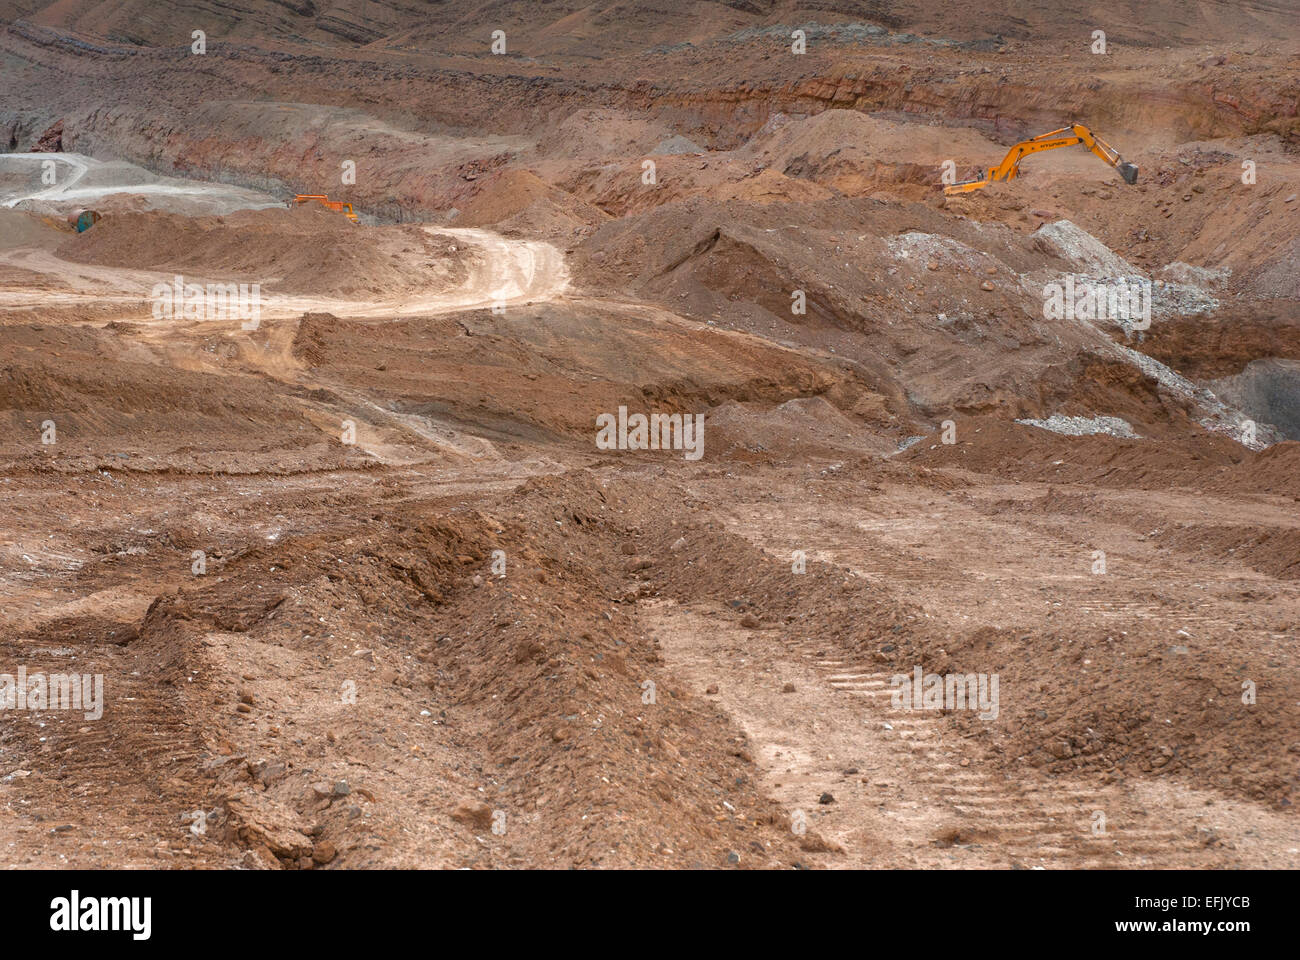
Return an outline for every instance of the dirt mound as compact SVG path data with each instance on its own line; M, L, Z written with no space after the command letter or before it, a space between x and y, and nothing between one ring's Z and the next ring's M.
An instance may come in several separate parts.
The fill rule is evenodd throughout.
M868 449L879 454L889 449L889 444L864 431L859 423L838 410L822 397L792 399L770 409L753 409L737 404L727 404L709 412L707 419L709 455L731 460L778 463L798 459L859 455Z
M1273 578L1284 580L1300 580L1300 528L1285 529L1264 525L1228 525L1184 524L1160 532L1159 542L1168 548L1207 560L1233 565L1244 564Z
M569 237L586 231L609 219L608 215L598 208L544 181L529 171L513 169L497 174L466 204L454 224L469 227L494 226L497 231L507 234L546 238Z
M20 211L9 209L0 209L0 250L32 246L48 249L52 249L69 239L72 230L66 223L55 218L40 217Z
M293 403L260 379L190 371L120 357L121 346L111 332L86 327L10 326L0 356L0 420L6 425L0 457L23 464L78 471L99 463L136 471L191 470L253 471L279 462L278 470L364 460L326 435Z
M1289 441L1271 445L1263 450L1244 459L1241 463L1210 483L1208 488L1227 492L1250 492L1276 494L1300 499L1300 442Z
M792 178L770 168L753 177L723 185L715 195L719 201L738 201L744 203L812 203L829 199L831 192L827 189L801 179Z
M573 439L593 455L596 417L625 405L632 412L705 413L724 404L748 404L758 409L749 425L769 427L779 444L798 432L801 408L810 420L824 415L835 437L860 427L845 414L886 423L885 401L854 371L835 364L812 362L765 342L630 313L613 314L599 304L562 308L546 305L502 317L483 311L447 318L402 320L373 325L314 313L302 317L291 350L321 378L373 391L378 376L379 392L401 411L419 417L452 420L498 439ZM761 410L796 400L796 404L771 418ZM706 435L706 447L712 451L712 436Z
M451 286L465 277L464 269L452 251L454 241L414 226L363 228L314 203L290 209L242 211L223 217L190 217L160 212L111 215L58 248L59 256L80 263L192 274L197 278L262 282L272 291L356 298L390 296L403 291Z
M546 131L537 142L537 153L550 164L556 161L579 158L607 160L612 157L642 157L650 155L659 144L672 138L675 132L661 124L639 115L622 111L598 108L588 108L574 112Z
M1043 428L987 417L956 420L955 443L944 443L941 431L924 438L899 455L899 460L931 467L952 467L1016 479L1148 488L1165 486L1200 487L1209 478L1245 462L1251 453L1234 440L1214 434L1202 433L1178 441L1132 440L1109 436L1065 436Z
M786 814L758 792L744 738L714 707L668 676L624 595L636 591L622 544L638 540L639 506L579 475L532 481L472 512L388 502L383 520L326 536L303 533L280 544L254 544L223 559L220 576L158 599L144 616L133 651L151 662L151 682L172 685L206 721L195 726L224 757L269 756L266 765L217 762L198 781L235 821L226 836L237 854L245 848L273 867L299 868L327 840L344 868L388 863L494 866L541 859L570 866L691 864L773 866L801 859ZM288 723L298 732L265 754L266 727ZM350 683L368 709L364 717L334 694ZM421 823L439 843L411 846L411 822ZM308 699L288 695L309 663ZM337 553L339 535L359 550L344 564ZM684 756L707 760L707 777L680 762ZM492 575L492 550L504 550L505 573ZM474 840L495 823L502 826L489 847ZM193 642L216 631L224 636L217 646ZM384 735L378 738L368 717L383 716ZM203 674L199 685L181 682L194 671Z
M1164 387L1125 355L1122 360L1099 332L1079 322L1044 322L1040 288L1024 278L1062 266L1027 238L1002 227L950 221L929 206L861 198L833 197L812 203L715 202L696 199L672 203L604 225L580 246L573 257L575 278L594 287L627 289L672 309L766 337L832 352L864 366L886 392L906 395L914 411L932 422L954 412L971 415L1001 411L1011 418L1041 418L1057 412L1128 417L1148 434L1161 436L1204 415L1185 395Z
M733 152L737 161L779 171L789 176L810 180L852 195L862 195L885 184L917 183L926 185L932 193L943 162L993 164L1006 151L973 130L900 122L869 116L855 110L830 109L806 118L798 119L776 113L744 146Z

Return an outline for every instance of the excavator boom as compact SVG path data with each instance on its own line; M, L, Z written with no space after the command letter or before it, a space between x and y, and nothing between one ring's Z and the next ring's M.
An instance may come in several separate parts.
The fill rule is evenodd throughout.
M1082 124L1073 124L1012 145L1000 165L988 168L986 177L945 186L944 193L950 195L965 193L980 189L992 182L1010 180L1018 176L1020 162L1025 156L1042 151L1081 144L1118 171L1127 184L1136 184L1139 168L1134 164L1124 161L1117 151Z
M324 206L332 210L343 213L352 223L358 223L358 218L354 211L351 202L332 201L325 195L295 195L294 201L299 204L314 200L319 202Z

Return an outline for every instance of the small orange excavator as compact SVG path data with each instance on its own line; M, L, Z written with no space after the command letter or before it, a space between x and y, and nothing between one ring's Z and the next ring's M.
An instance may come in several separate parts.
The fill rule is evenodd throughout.
M1046 150L1081 144L1118 171L1127 184L1136 184L1139 168L1134 164L1123 161L1118 152L1094 134L1085 126L1076 123L1069 126L1023 141L1012 146L999 166L989 168L985 177L944 186L944 193L950 195L966 193L985 187L991 182L1011 180L1018 176L1020 160L1030 154Z
M326 195L295 195L294 201L299 204L311 201L317 201L327 208L344 214L352 223L358 223L358 218L354 211L351 203L338 201L330 201Z

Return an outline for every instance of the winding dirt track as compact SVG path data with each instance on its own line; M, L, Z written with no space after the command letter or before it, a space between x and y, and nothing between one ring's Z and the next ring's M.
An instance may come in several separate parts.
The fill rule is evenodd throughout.
M480 228L428 227L430 233L450 236L470 250L468 279L461 287L394 299L354 300L290 295L262 294L262 317L270 319L297 316L305 312L320 311L351 318L426 315L553 299L567 289L569 277L562 253L549 243L507 238ZM100 169L106 165L82 154L23 153L0 156L0 170L52 161L70 166L72 175L42 189L22 191L0 200L0 207L15 208L22 204L68 209L115 194L144 194L181 200L210 201L216 198L250 209L278 206L279 202L267 195L218 183L170 180L154 183L104 183L78 187L88 177L115 180ZM67 262L45 251L22 248L0 253L0 264L74 280L74 289L26 289L10 286L0 294L0 308L23 309L103 303L127 304L144 301L154 283L172 281L170 273L110 268ZM204 322L208 332L220 327Z
M229 209L255 209L281 206L280 201L266 193L221 183L158 177L132 164L110 164L78 153L14 153L0 156L0 171L27 164L43 165L47 161L62 162L72 168L72 176L38 190L18 193L0 200L0 206L13 209L22 204L33 206L48 204L73 207L117 194L143 195L209 202L221 202ZM102 182L79 185L89 176Z
M545 301L562 296L570 281L562 253L549 243L511 239L480 229L430 227L428 232L455 237L473 249L467 281L458 288L391 300L350 300L292 295L262 294L261 315L263 319L295 318L306 312L327 312L347 319L426 315ZM25 248L0 253L0 265L61 277L76 283L80 289L69 290L13 287L0 291L0 310L104 304L144 304L138 318L127 311L122 318L149 324L199 323L207 334L239 325L220 321L154 320L144 300L155 283L171 283L172 274L156 271L130 270L72 263L45 251Z
M53 199L73 199L68 190L84 177L89 167L89 159L77 154L15 153L6 155L3 159L7 162L16 160L43 163L47 161L62 161L72 167L73 175L70 180L52 185L43 190L17 195L0 202L5 208L13 208L25 201L35 201Z
M296 296L272 296L264 299L263 314L270 317L293 316L316 311L352 318L428 315L555 299L569 286L569 275L562 253L549 243L510 239L482 229L429 227L428 232L453 237L472 247L476 255L470 259L468 280L457 289L395 300L358 301Z

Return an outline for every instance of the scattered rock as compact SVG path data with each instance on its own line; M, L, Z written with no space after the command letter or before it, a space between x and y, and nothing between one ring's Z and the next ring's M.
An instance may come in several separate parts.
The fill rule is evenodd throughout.
M264 761L257 764L254 769L254 775L256 779L268 787L285 779L288 773L286 765L281 762L268 762Z
M828 805L834 802L834 798L832 794L828 792L823 792L818 799L818 803L821 805Z
M224 803L228 836L241 842L251 850L264 846L280 861L295 861L310 855L312 844L292 811L264 794L251 794L227 799Z
M800 849L806 852L821 853L844 853L844 848L837 844L829 842L819 835L814 833L808 833L799 840Z
M267 847L260 845L245 851L241 860L241 866L246 869L255 870L276 870L281 869L281 864Z
M467 825L475 829L484 830L490 829L492 822L492 808L484 802L459 805L450 817L455 821Z

